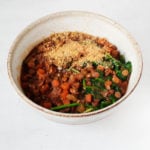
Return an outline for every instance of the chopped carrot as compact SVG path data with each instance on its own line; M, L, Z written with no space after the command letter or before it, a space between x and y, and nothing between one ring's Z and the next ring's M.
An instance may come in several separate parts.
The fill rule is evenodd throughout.
M105 71L105 76L107 76L113 73L113 72L110 68L106 68Z
M103 71L104 71L104 66L100 65L98 65L97 68L98 70Z
M129 73L127 69L126 69L122 71L122 75L124 76L128 76Z
M80 73L76 74L75 78L78 80L79 80L83 79L84 75Z
M121 83L120 82L120 79L115 75L113 75L112 81L117 84Z
M99 73L95 71L92 71L91 75L92 73L92 77L97 78L99 77Z
M110 90L110 87L112 83L112 81L108 80L106 82L105 80L105 85L106 89Z
M59 85L59 81L56 79L55 78L52 82L52 86L54 87L58 87Z
M86 94L85 97L85 101L89 103L92 101L92 95L90 94Z
M64 90L68 90L69 88L69 83L67 82L65 82L61 84L61 88Z
M118 90L116 93L115 91L115 96L116 98L120 98L121 96L121 94Z
M62 95L60 95L62 100L67 99L68 91L67 90L63 90L61 94Z
M63 91L60 96L61 96L61 100L63 101L63 104L70 104L70 100L67 98L68 92L67 90L63 90Z

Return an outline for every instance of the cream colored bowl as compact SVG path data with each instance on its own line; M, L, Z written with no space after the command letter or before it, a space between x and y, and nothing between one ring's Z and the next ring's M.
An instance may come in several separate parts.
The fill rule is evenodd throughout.
M41 113L49 119L59 122L63 123L74 124L81 124L95 121L100 119L104 117L118 107L118 104L122 103L133 91L137 85L141 76L142 70L142 58L139 46L133 38L124 28L114 21L103 16L96 14L87 12L75 11L67 11L48 15L44 17L39 19L28 26L22 31L11 46L8 58L8 71L9 77L15 89L20 96L21 99L25 101L33 108ZM115 103L103 109L92 112L79 114L69 114L57 112L52 111L44 108L36 104L26 97L23 92L20 83L20 78L21 66L24 59L28 54L33 47L45 38L51 34L57 32L62 32L66 31L79 31L91 34L97 36L107 38L111 42L117 46L121 52L125 55L126 59L132 61L133 69L129 83L128 89L125 95L119 100Z

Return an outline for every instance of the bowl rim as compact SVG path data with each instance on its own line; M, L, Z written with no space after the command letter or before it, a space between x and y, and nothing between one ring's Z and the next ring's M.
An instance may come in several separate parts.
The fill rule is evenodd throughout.
M75 10L71 11L62 11L50 14L47 15L38 19L31 23L22 30L20 34L16 37L11 46L8 54L7 63L7 68L8 76L11 82L11 83L16 90L16 91L22 98L25 101L33 107L38 110L51 115L63 117L71 117L75 118L80 117L86 117L102 113L107 111L115 107L124 101L134 90L139 82L140 79L142 74L143 67L143 63L142 54L140 48L138 44L131 34L121 25L115 21L107 17L100 14L86 11L81 11ZM139 57L140 65L139 73L137 78L135 84L131 90L123 96L123 97L113 104L110 105L102 109L86 113L78 113L80 114L74 113L76 114L70 113L63 113L50 110L47 109L35 103L24 95L24 94L16 85L12 75L12 60L15 50L16 47L18 43L23 37L26 34L36 26L40 25L39 24L44 22L50 19L57 17L65 16L69 16L71 15L77 15L86 16L86 15L95 17L96 18L102 20L107 23L110 24L121 31L124 35L125 34L130 41L134 47L135 50Z

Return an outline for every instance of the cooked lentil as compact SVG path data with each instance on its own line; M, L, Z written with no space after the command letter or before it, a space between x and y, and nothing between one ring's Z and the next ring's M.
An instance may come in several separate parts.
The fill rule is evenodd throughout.
M21 77L21 85L24 92L26 96L39 105L51 110L56 111L67 113L86 113L106 107L114 103L126 93L127 88L130 76L132 69L132 65L130 61L126 62L124 56L120 54L120 53L116 46L111 43L106 39L97 37L87 34L79 32L64 32L62 33L56 33L51 35L33 48L23 62L22 66Z

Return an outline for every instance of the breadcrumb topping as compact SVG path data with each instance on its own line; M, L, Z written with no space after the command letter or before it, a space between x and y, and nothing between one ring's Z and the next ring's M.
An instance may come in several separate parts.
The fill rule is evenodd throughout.
M96 43L96 37L91 37L87 34L75 32L70 33L70 35L67 31L67 33L60 33L54 34L48 38L49 40L50 41L46 40L44 41L46 42L41 44L46 45L42 50L45 51L44 56L49 62L54 64L58 67L61 68L66 67L68 63L69 63L73 64L70 66L81 66L86 62L97 62L101 61L106 51L105 48L102 47ZM54 43L52 44L50 46L50 43ZM41 48L40 44L39 47ZM48 43L48 45L45 44Z

